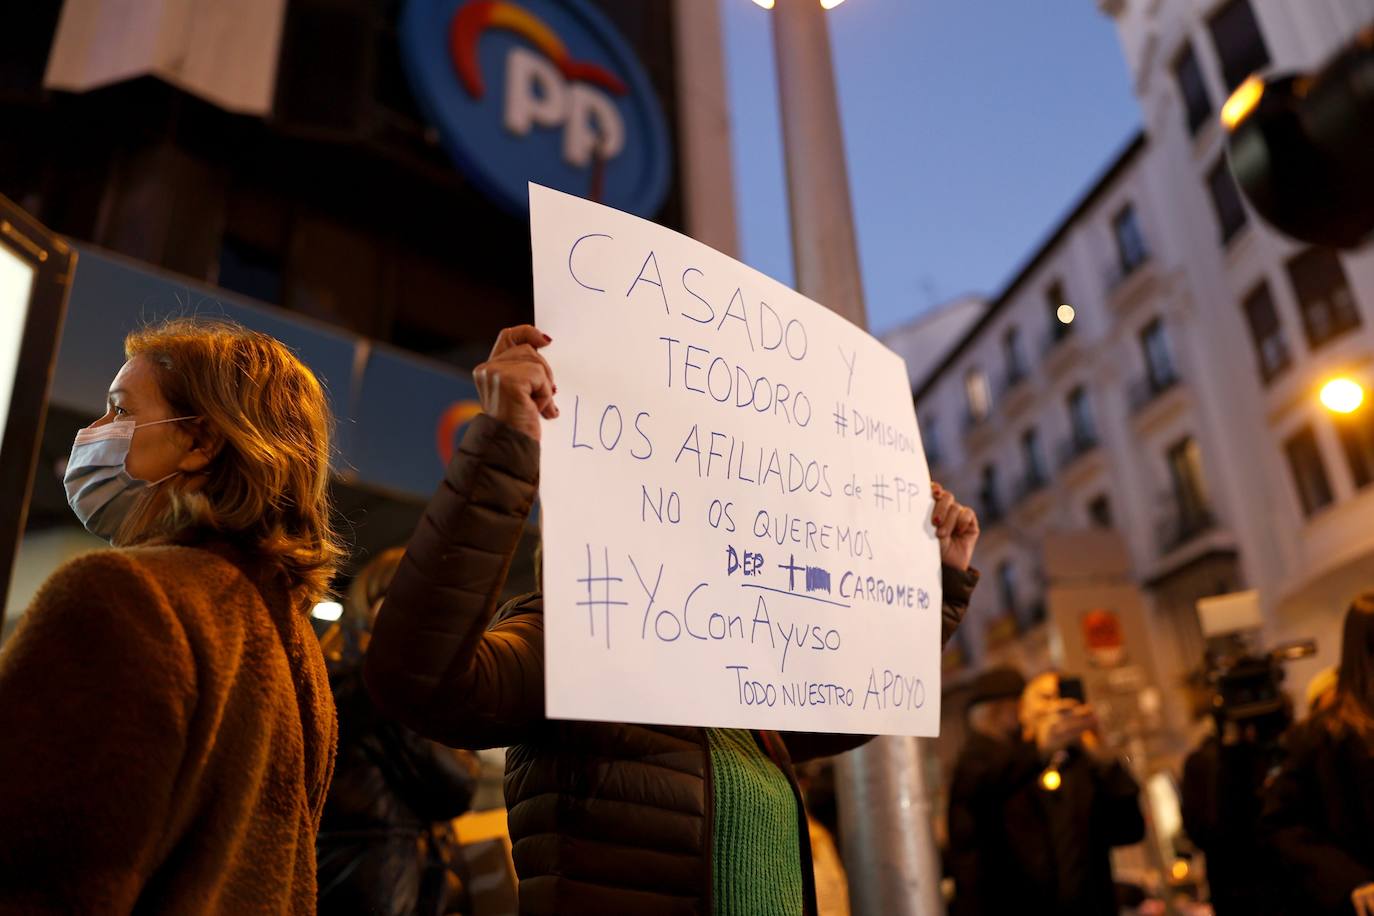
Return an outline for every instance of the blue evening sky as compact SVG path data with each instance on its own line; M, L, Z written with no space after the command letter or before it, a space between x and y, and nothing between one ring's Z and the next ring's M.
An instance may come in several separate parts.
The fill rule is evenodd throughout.
M828 13L870 326L881 333L937 302L968 292L995 293L1135 130L1142 120L1112 24L1090 0L850 0ZM793 277L769 14L748 0L718 0L723 4L730 99L733 109L735 176L743 261L789 284Z

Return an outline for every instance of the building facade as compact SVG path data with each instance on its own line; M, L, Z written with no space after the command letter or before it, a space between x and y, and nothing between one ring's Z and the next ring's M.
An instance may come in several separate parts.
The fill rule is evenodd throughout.
M1240 197L1227 168L1218 111L1230 92L1250 73L1313 68L1374 18L1374 0L1102 0L1100 7L1115 19L1145 125L937 368L916 386L915 398L933 475L979 508L985 533L980 548L985 583L947 660L947 692L957 697L963 673L1006 659L1031 670L1081 660L1081 622L1046 612L1056 584L1044 565L1049 541L1096 528L1104 539L1119 538L1143 603L1138 652L1158 687L1138 697L1154 728L1182 750L1189 719L1184 678L1201 664L1205 645L1195 605L1198 598L1252 587L1260 593L1266 642L1315 636L1320 653L1289 672L1295 686L1337 657L1340 619L1353 594L1374 584L1374 410L1367 406L1346 418L1329 413L1316 397L1322 383L1341 374L1374 391L1374 252L1335 252L1296 244L1262 224Z
M632 210L730 254L736 247L730 132L717 4L620 0L513 0L497 5L461 0L246 0L242 3L130 4L100 0L67 0L6 9L0 39L0 192L80 250L52 391L6 629L56 562L91 545L67 507L60 474L75 431L97 415L129 328L170 314L224 315L287 340L326 383L339 424L334 496L357 548L355 562L408 537L476 400L468 370L485 358L499 329L533 318L528 216L496 178L523 194L527 178ZM513 587L534 581L526 553L517 564ZM566 76L558 67L568 54L589 65Z

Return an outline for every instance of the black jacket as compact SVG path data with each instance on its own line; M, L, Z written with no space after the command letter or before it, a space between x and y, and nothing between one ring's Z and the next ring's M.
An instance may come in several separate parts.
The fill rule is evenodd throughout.
M712 912L712 786L704 728L548 720L544 714L543 598L538 593L514 600L497 615L497 600L537 490L539 443L503 424L480 415L468 430L399 567L375 627L365 669L370 689L383 708L424 734L451 745L476 748L509 744L505 791L523 914L708 914ZM808 835L791 763L849 750L869 740L864 736L758 732L754 738L792 783L797 800L806 912L816 912ZM966 606L977 574L945 571L944 638L950 637Z
M976 733L967 742L956 764L949 799L949 867L956 884L955 916L979 916L1008 913L1054 916L1096 916L1118 912L1110 862L1110 848L1140 841L1145 836L1136 782L1119 763L1102 764L1078 750L1058 767L1063 781L1057 792L1046 791L1039 782L1046 765L1033 745L1024 742L1002 743Z
M1374 751L1364 739L1348 731L1337 733L1328 726L1327 713L1307 721L1289 733L1287 757L1276 777L1269 783L1264 796L1264 824L1283 867L1285 883L1295 891L1303 912L1314 914L1352 914L1351 890L1374 881Z
M1262 790L1277 751L1257 742L1223 744L1217 735L1210 735L1185 761L1181 790L1181 812L1187 836L1205 854L1210 900L1217 916L1281 916L1286 913L1274 874L1272 851L1264 841L1260 829Z
M478 766L475 756L434 743L380 714L363 685L360 662L343 665L330 677L340 720L338 755L317 841L319 908L321 916L349 914L388 916L446 912L444 863L438 846L450 820L467 810L476 787Z

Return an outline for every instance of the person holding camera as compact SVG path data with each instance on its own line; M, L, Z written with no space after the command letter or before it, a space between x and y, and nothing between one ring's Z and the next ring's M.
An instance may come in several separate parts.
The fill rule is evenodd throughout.
M1273 879L1273 858L1259 828L1262 788L1281 760L1281 736L1292 723L1292 702L1280 686L1284 674L1276 661L1245 656L1238 660L1210 660L1208 666L1218 673L1197 679L1197 686L1210 686L1197 692L1207 731L1195 749L1186 758L1182 774L1180 806L1184 828L1190 841L1205 854L1209 900L1217 916L1279 916L1286 912Z
M1032 679L1020 696L1020 734L1011 745L996 752L994 766L983 766L983 778L975 785L957 785L951 789L951 863L957 890L954 912L962 916L1005 913L1086 916L1118 912L1110 859L1110 848L1139 842L1144 836L1144 823L1138 803L1138 785L1124 767L1101 745L1095 711L1084 701L1081 681L1050 672Z
M1299 908L1289 911L1317 914L1374 916L1374 591L1366 591L1353 601L1344 620L1340 668L1335 692L1327 706L1290 732L1285 760L1264 793L1264 824Z

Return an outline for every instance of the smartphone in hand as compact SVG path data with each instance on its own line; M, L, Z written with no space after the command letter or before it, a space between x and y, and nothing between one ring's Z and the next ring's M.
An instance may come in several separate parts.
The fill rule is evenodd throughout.
M1071 700L1081 703L1085 702L1085 697L1083 681L1078 677L1060 677L1058 681L1058 691L1060 699Z

